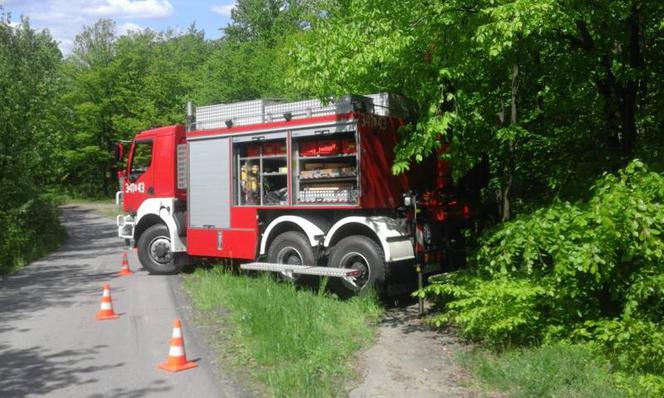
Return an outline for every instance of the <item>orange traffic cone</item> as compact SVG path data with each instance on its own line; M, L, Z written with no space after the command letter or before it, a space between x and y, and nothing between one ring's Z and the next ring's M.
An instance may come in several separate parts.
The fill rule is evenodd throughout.
M106 320L115 319L119 316L113 312L112 303L110 291L110 287L108 283L103 285L103 293L101 301L101 305L100 309L97 313L96 318L98 320Z
M122 265L121 270L117 275L121 276L132 275L133 273L129 268L127 253L125 252L123 255L122 261Z
M196 363L187 360L184 347L184 341L182 333L181 324L180 320L174 320L174 327L172 337L170 341L170 345L169 354L166 362L158 365L159 368L172 372L176 372L197 367Z

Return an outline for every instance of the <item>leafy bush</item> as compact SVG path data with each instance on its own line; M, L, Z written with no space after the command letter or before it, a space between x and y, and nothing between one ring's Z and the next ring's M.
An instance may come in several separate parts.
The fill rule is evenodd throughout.
M607 174L594 185L590 202L574 204L559 202L499 226L482 240L471 267L467 270L444 276L418 294L434 298L440 305L443 311L431 320L438 325L449 323L456 324L464 336L496 346L511 344L527 344L566 339L595 343L609 355L620 369L654 376L648 383L664 390L664 308L664 176L647 170L642 162L635 160L616 175Z
M55 248L63 241L65 234L63 229L59 222L56 201L52 198L43 196L32 199L17 207L0 212L0 225L3 225L3 231L0 237L0 274L5 274L15 270Z
M534 339L539 335L538 326L540 315L538 304L547 293L545 289L526 279L512 279L508 277L500 277L493 279L483 279L467 273L459 272L442 275L434 284L425 288L425 292L443 304L443 312L432 319L432 323L438 327L449 322L461 326L464 335L469 338L485 341L494 345L510 341L516 343L524 342Z

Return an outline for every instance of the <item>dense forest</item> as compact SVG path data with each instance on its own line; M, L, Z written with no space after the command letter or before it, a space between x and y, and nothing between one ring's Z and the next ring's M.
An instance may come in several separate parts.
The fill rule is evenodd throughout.
M184 105L189 99L200 105L265 97L291 99L386 91L400 93L416 101L419 110L414 122L403 129L393 170L400 174L447 142L451 148L446 154L458 179L480 161L488 162L491 179L482 193L481 220L469 236L473 246L468 269L447 276L423 292L442 306L437 324L455 323L464 336L495 346L534 344L560 339L594 344L614 361L617 371L639 375L641 390L654 394L664 390L664 174L664 2L653 0L580 1L576 0L436 0L238 0L221 39L209 41L193 23L186 32L141 30L118 36L112 20L100 20L77 35L72 53L64 56L48 32L34 30L27 19L12 24L7 13L0 13L0 222L7 227L0 237L0 261L8 269L41 251L45 236L59 235L52 194L88 197L109 197L117 188L112 145L150 127L184 122Z

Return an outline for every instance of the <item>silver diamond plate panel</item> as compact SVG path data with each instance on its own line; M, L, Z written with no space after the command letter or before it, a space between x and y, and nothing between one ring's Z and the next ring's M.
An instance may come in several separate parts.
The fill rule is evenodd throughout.
M335 277L348 277L357 276L361 273L359 270L343 268L320 267L312 266L258 262L240 264L241 269L248 270L276 272L283 272L295 274L300 274L324 276Z

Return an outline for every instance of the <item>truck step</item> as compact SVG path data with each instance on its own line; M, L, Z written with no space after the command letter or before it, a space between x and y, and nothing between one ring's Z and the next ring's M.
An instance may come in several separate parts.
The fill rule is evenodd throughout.
M275 263L259 262L253 262L251 263L240 264L240 268L244 270L275 272L280 272L287 275L298 274L312 275L347 278L355 277L360 275L361 271L355 269L323 267L318 266L296 265Z

